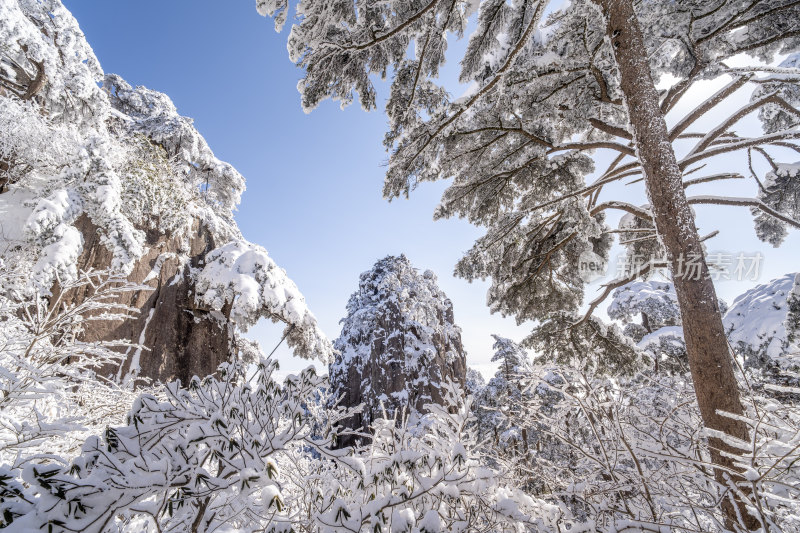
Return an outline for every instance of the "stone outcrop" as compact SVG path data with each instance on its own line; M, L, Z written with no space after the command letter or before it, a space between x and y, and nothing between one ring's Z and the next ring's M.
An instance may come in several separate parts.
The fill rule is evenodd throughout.
M149 286L153 289L122 293L117 303L139 310L132 319L111 321L98 320L85 322L82 341L112 341L123 339L143 345L144 349L125 349L126 356L121 368L103 368L97 373L122 380L132 370L140 376L163 382L179 378L184 385L195 375L202 377L212 374L230 355L231 336L227 319L230 311L228 306L222 310L221 316L199 306L194 299L194 283L189 275L190 269L198 267L215 245L212 235L200 222L195 221L188 236L172 236L160 234L155 230L146 231L147 253L136 262L128 280L134 283ZM79 271L102 270L108 268L112 260L112 253L101 241L98 229L85 214L74 223L84 237L83 251L78 260ZM74 290L60 297L60 305L77 304L88 296L84 290Z
M428 403L444 403L444 385L449 380L463 386L466 379L466 356L461 340L460 329L455 324L452 303L438 286L435 274L429 270L420 274L404 255L397 257L389 256L377 262L373 269L361 275L358 289L351 297L347 306L348 316L342 320L342 333L334 345L339 352L330 370L332 392L335 398L341 397L340 406L353 407L363 403L364 411L343 422L350 429L365 430L374 418L383 417L383 408L389 417L405 413L410 416L424 414ZM339 444L347 445L356 440L351 438Z

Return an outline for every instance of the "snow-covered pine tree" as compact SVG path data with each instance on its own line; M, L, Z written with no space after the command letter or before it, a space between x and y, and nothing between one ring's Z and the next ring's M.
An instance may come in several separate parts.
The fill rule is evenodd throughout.
M445 382L452 381L463 386L466 379L466 361L459 328L455 325L452 303L438 286L436 275L429 269L420 274L404 255L384 257L360 277L358 290L351 295L347 305L347 315L342 321L342 332L333 345L338 351L335 362L330 366L332 396L347 408L364 404L363 412L344 422L353 430L366 430L375 418L409 416L413 418L427 411L425 405L431 403L442 404Z
M519 455L527 454L529 442L527 426L521 423L524 406L531 402L524 399L529 393L521 383L521 376L530 364L527 352L512 340L498 335L493 335L495 342L493 346L494 352L491 361L499 364L499 368L483 389L479 398L477 418L485 438L491 435L497 452Z
M493 334L492 336L495 340L493 347L495 352L490 361L500 364L496 377L502 378L508 387L513 382L515 373L519 371L521 365L528 361L528 356L524 349L512 340L498 335Z
M466 393L474 396L480 393L485 386L486 382L482 374L474 368L468 367L466 375L465 388Z
M613 320L618 320L624 324L624 333L630 337L653 359L652 368L656 373L664 369L671 372L688 372L688 362L681 324L680 312L674 287L670 281L651 280L644 281L634 281L615 290L612 296L612 300L607 310L609 317Z
M536 354L534 361L541 364L552 363L569 366L593 373L607 375L630 375L642 369L647 365L647 359L631 339L614 323L607 323L598 317L591 314L577 324L573 315L559 313L542 323L524 342Z
M462 216L488 230L459 264L456 272L469 279L491 277L490 308L524 319L584 323L598 304L614 290L657 266L669 267L674 278L698 403L707 427L747 441L746 426L717 412L743 412L720 312L691 206L706 204L747 206L779 227L800 225L784 207L764 196L737 198L692 194L700 184L743 177L738 164L721 174L702 174L706 161L737 152L760 157L776 169L784 147L794 152L800 139L796 63L765 67L779 54L796 52L800 30L800 6L795 0L681 0L670 2L619 0L575 0L565 3L443 0L342 2L300 0L297 10L302 15L292 29L288 45L290 56L307 73L298 85L305 110L330 97L349 105L357 94L365 110L376 106L376 91L370 76L392 74L392 86L386 108L390 124L384 144L392 151L384 189L387 199L407 194L423 181L452 179L435 216ZM646 222L639 237L663 244L663 253L609 285L583 318L574 316L582 300L584 284L577 275L579 255L588 251L604 254L611 234L603 222L606 210L623 210ZM477 9L477 24L461 62L461 82L472 84L464 96L453 101L445 88L434 83L445 60L448 33L461 37ZM728 83L667 128L664 118L704 79ZM641 206L602 196L609 184L640 175L648 199ZM739 90L752 92L752 102L711 126L708 115ZM612 164L588 185L584 177L594 169L590 152L600 149L612 153ZM287 1L258 2L261 14L279 13L278 28L285 19ZM762 132L736 130L737 121L757 112L765 126ZM722 440L711 438L714 461L729 468L733 463L717 450L732 451ZM739 67L728 60L736 56L747 58ZM698 264L696 271L686 272L687 261ZM654 82L663 80L667 88L659 92ZM787 186L786 181L775 180L770 186Z

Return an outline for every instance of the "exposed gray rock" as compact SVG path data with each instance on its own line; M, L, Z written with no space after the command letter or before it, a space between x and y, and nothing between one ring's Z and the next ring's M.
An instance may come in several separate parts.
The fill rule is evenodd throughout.
M110 341L124 339L144 345L138 356L138 375L164 382L178 378L185 384L195 375L202 377L212 374L229 356L231 343L230 324L227 320L230 311L229 306L221 312L223 316L214 316L197 304L194 297L194 284L188 269L198 267L205 257L215 246L213 237L201 223L195 222L189 237L163 235L155 231L146 231L148 251L135 265L127 280L135 283L149 286L154 289L124 293L118 303L137 309L139 313L131 319L122 321L89 321L85 323L82 341ZM112 253L100 240L100 232L85 214L75 224L85 237L83 251L78 261L78 269L86 271L91 269L104 270L111 264ZM121 368L102 368L97 373L110 377L124 377L129 373L135 350L129 350ZM88 294L74 291L61 297L60 305L71 305L81 302Z

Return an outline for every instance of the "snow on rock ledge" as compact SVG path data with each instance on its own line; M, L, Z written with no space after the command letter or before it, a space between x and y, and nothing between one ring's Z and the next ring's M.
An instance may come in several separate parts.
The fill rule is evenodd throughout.
M261 318L268 318L275 322L281 321L287 324L285 334L288 342L298 356L306 358L317 358L327 363L332 357L334 348L319 328L315 317L309 310L303 297L294 282L290 280L283 269L277 266L262 247L243 241L232 241L210 252L206 258L205 266L195 272L196 290L196 299L213 310L221 312L227 303L231 305L230 318L239 327L246 329L253 325Z

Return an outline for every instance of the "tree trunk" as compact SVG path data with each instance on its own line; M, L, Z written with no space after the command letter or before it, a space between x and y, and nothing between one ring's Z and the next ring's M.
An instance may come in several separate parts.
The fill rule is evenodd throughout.
M705 426L745 441L749 440L747 424L719 415L717 410L741 415L743 411L729 347L725 334L714 286L709 274L693 213L688 203L682 184L682 177L659 103L659 96L652 79L642 32L633 8L632 0L604 0L610 38L619 70L635 146L642 168L657 231L667 251L681 314L690 367L698 404ZM742 454L719 439L711 438L709 442L712 462L720 467L715 469L716 480L725 484L727 472L734 472L732 481L741 481L731 459L723 456L723 452ZM729 523L736 521L737 511L727 498L722 508ZM757 522L745 512L742 501L736 501L748 529L757 527ZM684 268L689 260L695 268Z

